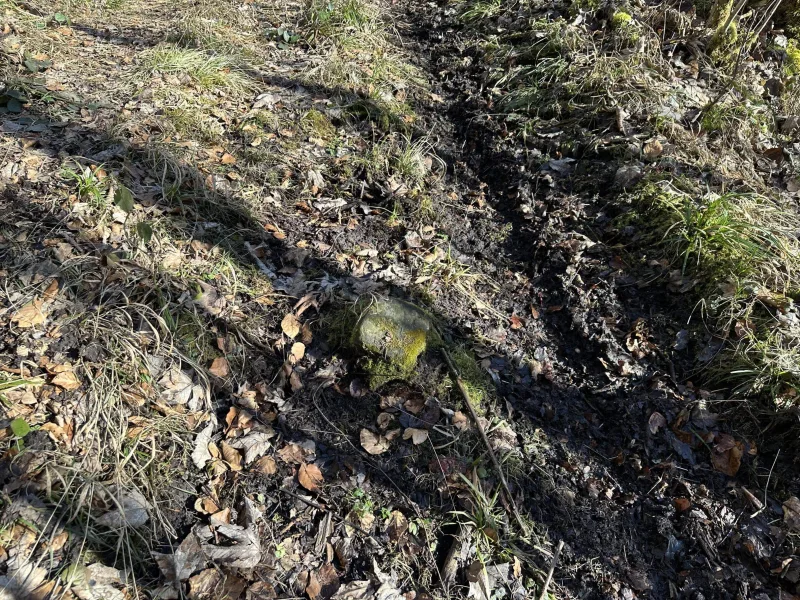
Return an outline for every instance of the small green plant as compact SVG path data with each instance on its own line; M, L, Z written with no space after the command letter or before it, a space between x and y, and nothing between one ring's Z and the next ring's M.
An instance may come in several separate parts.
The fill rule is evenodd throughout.
M98 173L102 173L102 165L94 168L88 167L82 167L76 164L74 168L70 167L63 169L62 174L65 179L70 180L76 185L76 193L80 199L87 202L94 208L98 209L105 206L105 194L107 187L106 182L98 177Z
M270 37L276 40L278 48L285 50L287 49L292 45L300 41L300 36L293 31L284 27L279 27L270 31Z
M356 488L349 493L349 501L351 506L351 510L357 515L359 519L363 519L365 516L373 513L375 507L373 501L367 492L359 488Z

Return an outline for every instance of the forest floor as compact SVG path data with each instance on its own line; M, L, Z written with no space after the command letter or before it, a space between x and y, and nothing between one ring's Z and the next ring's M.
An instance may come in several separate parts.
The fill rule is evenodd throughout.
M475 598L732 599L789 600L800 596L800 469L797 459L800 334L792 269L798 259L797 104L791 104L791 42L767 28L771 50L723 61L704 46L709 36L692 7L663 4L631 8L517 1L425 2L214 0L0 0L0 378L0 510L0 598L382 599ZM362 314L387 297L419 306L436 331L404 377L383 377L351 341ZM479 418L474 421L445 357L450 355ZM492 458L497 457L511 492L506 494Z

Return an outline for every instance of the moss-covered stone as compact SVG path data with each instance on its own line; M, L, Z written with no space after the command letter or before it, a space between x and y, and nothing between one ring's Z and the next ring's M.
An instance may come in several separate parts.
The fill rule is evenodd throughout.
M302 130L307 134L325 140L335 137L336 129L326 115L315 109L310 109L302 118L300 123Z
M376 388L392 380L410 378L413 373L419 357L427 349L430 339L437 338L431 320L425 312L412 304L396 299L380 299L366 308L358 322L353 337L353 344L357 350L366 354L364 365L369 376L371 387Z

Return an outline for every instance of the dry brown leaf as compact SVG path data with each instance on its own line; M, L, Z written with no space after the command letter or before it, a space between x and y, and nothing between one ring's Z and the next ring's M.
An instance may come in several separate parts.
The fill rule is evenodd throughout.
M298 473L298 481L300 485L309 491L315 492L319 490L319 486L324 482L324 478L319 468L313 464L305 464L305 463L300 466Z
M743 454L743 444L726 434L720 434L717 438L718 443L714 448L711 454L711 458L712 466L718 471L732 477L736 475L741 465L741 461Z
M81 383L73 371L65 371L56 375L52 380L53 384L65 390L69 391L77 389L81 387Z
M301 342L295 342L291 348L291 355L295 362L301 361L305 354L306 349L305 345Z
M293 315L295 314L289 313L282 319L281 326L282 331L290 338L294 338L298 335L300 331L301 325L297 318Z
M306 452L300 445L292 443L288 443L277 452L279 457L285 462L289 464L302 464L305 458Z
M208 370L212 374L220 378L224 378L228 376L230 372L229 364L226 358L222 357L219 357L214 359L211 365Z
M393 421L394 417L391 413L383 412L378 415L377 420L377 424L380 430L386 430L392 421Z
M224 508L216 513L212 514L209 519L210 525L230 524L231 518L231 508Z
M455 411L452 420L454 426L461 431L464 431L470 428L468 417L460 411Z
M399 511L395 510L390 514L389 523L387 529L387 533L391 541L396 542L404 536L408 528L408 522L405 516Z
M793 496L783 503L784 521L791 531L800 532L800 501L797 497Z
M265 475L274 475L277 471L277 466L276 462L274 458L270 456L265 456L256 461L254 468L255 471Z
M428 439L428 431L423 429L413 428L406 428L403 434L403 439L406 440L411 439L414 445L418 445L424 442Z
M242 456L239 451L228 444L223 440L220 445L221 451L224 459L232 471L241 471L242 467Z
M373 455L381 454L389 449L389 440L385 437L376 434L367 429L361 429L360 434L360 442L365 451Z
M194 504L194 509L203 514L208 514L208 515L216 513L220 511L220 507L218 505L215 500L208 496L203 496L197 498Z
M42 324L46 319L46 315L44 311L45 300L41 299L36 299L25 305L17 311L11 316L11 322L16 323L19 328L30 328Z
M317 575L316 572L312 572L310 575L308 584L305 590L310 599L314 600L320 595L322 588Z
M236 162L236 158L232 155L229 153L224 153L221 158L220 162L223 164L235 164Z

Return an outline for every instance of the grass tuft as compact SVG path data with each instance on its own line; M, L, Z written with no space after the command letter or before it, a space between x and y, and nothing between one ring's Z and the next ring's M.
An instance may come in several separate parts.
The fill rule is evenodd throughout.
M192 84L204 90L222 89L238 95L243 95L253 91L255 83L243 72L235 60L229 56L216 54L209 51L179 47L175 45L164 44L143 52L140 56L141 65L140 72L148 76L159 74L168 74L188 78Z

